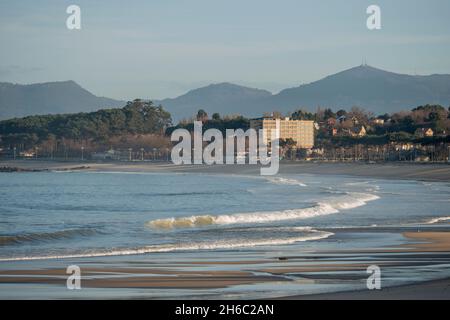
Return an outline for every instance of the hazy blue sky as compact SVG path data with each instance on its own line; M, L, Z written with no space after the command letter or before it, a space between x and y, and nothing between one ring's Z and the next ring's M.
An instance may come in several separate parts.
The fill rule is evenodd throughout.
M365 57L370 65L392 71L413 74L450 73L450 0L344 0L273 1L257 0L204 0L178 1L164 0L130 1L60 0L47 1L1 0L0 5L0 81L27 83L73 79L95 94L121 99L173 97L198 86L225 81L262 88L275 92L283 88L317 80L326 75L360 64ZM382 30L370 31L366 28L366 7L371 4L380 5L382 12ZM72 32L66 28L66 7L74 3L81 7L82 30Z

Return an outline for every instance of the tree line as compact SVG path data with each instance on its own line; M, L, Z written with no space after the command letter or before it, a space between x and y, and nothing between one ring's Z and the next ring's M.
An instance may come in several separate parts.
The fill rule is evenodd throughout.
M151 134L158 135L163 135L165 130L172 124L171 116L169 112L165 111L162 106L156 106L150 101L145 101L137 99L128 103L123 108L103 109L95 112L70 114L44 115L31 116L0 121L0 131L1 143L3 146L20 145L25 149L47 141L64 139L78 141L84 140L99 143L106 143L111 137L141 135Z
M240 129L247 130L250 126L250 119L240 115L230 115L222 116L216 112L210 117L202 108L192 119L180 121L176 126L172 125L171 115L161 105L156 106L150 101L137 99L127 103L123 108L105 109L88 113L31 116L0 121L0 146L4 148L18 147L22 150L43 146L49 150L65 149L70 148L77 150L82 146L92 150L104 147L116 146L120 148L133 147L148 147L165 148L170 146L169 136L177 128L193 130L193 120L202 121L204 131L211 128L220 129L224 134L226 129ZM295 120L312 120L320 125L316 133L317 146L347 146L356 144L371 145L381 145L393 142L412 142L425 144L448 143L450 126L450 110L440 105L423 105L411 110L376 116L371 112L355 107L347 111L343 109L336 111L318 108L316 112L311 112L301 109L286 115ZM365 125L368 134L363 137L332 136L329 129L334 126L347 127L354 126L356 118L358 125ZM432 128L438 135L434 137L426 137L419 139L413 135L415 130L423 127ZM280 142L288 147L295 142L287 140ZM270 116L282 118L282 113L274 112ZM384 121L382 125L374 123L373 119L380 119Z

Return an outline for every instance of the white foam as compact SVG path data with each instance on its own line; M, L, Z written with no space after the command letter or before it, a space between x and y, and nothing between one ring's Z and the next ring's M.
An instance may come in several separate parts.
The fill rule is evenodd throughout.
M427 224L433 224L438 223L443 221L447 221L450 220L450 217L448 216L446 217L439 217L431 219L424 223Z
M307 185L298 180L285 178L280 177L277 177L273 178L267 178L267 180L275 184L284 185L295 185L299 186L306 187Z
M329 201L331 206L339 210L339 209L344 210L351 209L363 206L367 204L367 202L373 201L379 199L379 196L371 194L351 192L346 195L338 198L330 199Z
M0 261L16 261L37 260L56 259L79 258L99 257L114 256L131 255L180 251L210 250L219 249L227 249L262 246L285 245L300 242L311 241L323 239L330 237L334 233L315 230L309 227L299 227L297 228L289 228L303 232L307 231L311 235L307 235L285 238L260 239L254 240L241 240L219 241L210 242L188 243L157 245L148 246L140 248L105 251L100 251L89 253L62 255L40 256L36 256L9 258L0 258Z
M344 184L348 186L361 185L366 185L372 182L373 181L357 181L355 182L349 182Z
M315 217L337 213L341 210L346 210L362 206L369 202L380 198L376 195L360 193L350 193L344 196L331 198L323 202L319 202L314 206L306 208L294 209L280 211L258 212L212 216L214 215L205 215L163 219L153 220L146 223L148 227L168 229L173 228L178 228L199 227L207 225L251 224L254 223L263 223L290 220L314 218Z

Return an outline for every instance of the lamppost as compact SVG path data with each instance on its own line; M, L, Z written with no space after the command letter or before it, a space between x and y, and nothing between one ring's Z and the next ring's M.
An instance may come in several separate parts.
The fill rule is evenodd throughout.
M132 159L132 148L130 148L128 149L129 153L129 161L133 160Z
M84 146L82 146L81 149L81 160L84 161Z
M141 161L144 161L144 148L139 149L141 150Z
M447 162L450 162L450 146L448 146L448 151Z
M35 148L35 158L38 159L38 149L40 148L36 147Z
M154 162L156 159L156 154L157 148L153 148L153 158Z
M13 159L16 160L16 147L14 147L13 150Z

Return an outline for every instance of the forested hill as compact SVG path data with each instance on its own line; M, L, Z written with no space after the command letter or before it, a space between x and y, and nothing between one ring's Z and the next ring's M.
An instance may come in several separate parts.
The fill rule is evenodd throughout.
M25 85L4 82L0 82L0 119L7 119L15 117L22 117L32 115L55 114L85 112L90 112L105 108L116 108L124 105L127 102L96 96L73 81L61 81L57 82L40 83Z
M45 115L31 116L0 121L0 136L2 144L33 143L51 138L82 139L93 139L99 141L114 136L128 134L158 134L163 133L166 128L171 125L171 115L160 106L155 106L150 102L138 100L134 100L122 108L100 110L95 112L58 115Z

